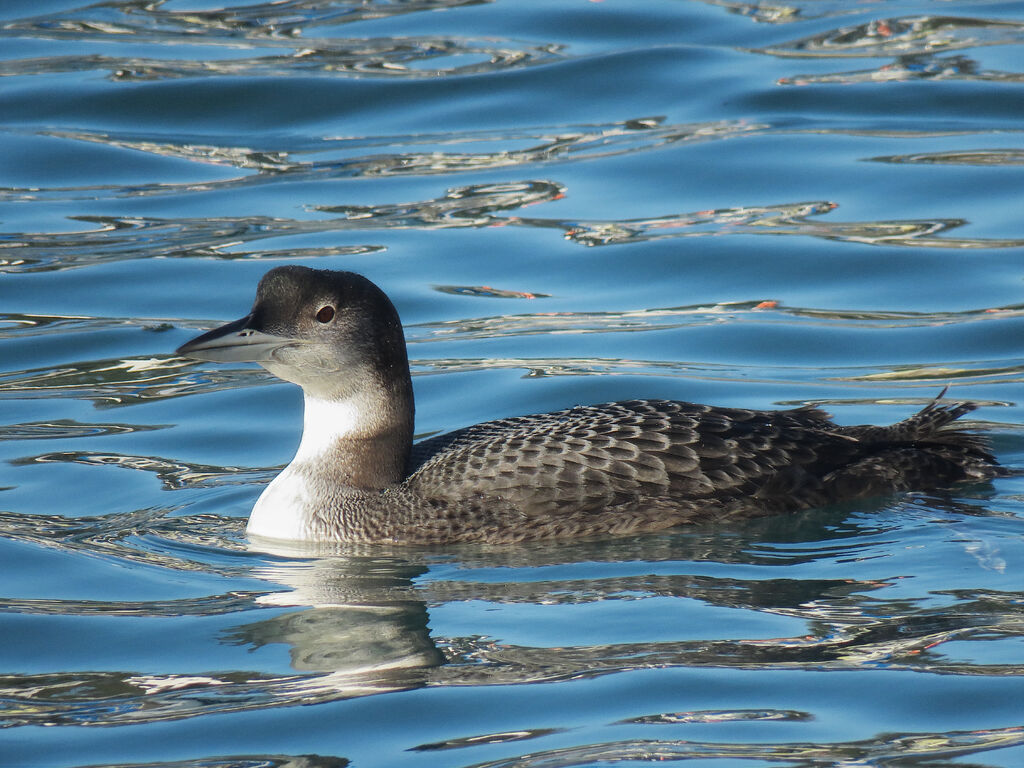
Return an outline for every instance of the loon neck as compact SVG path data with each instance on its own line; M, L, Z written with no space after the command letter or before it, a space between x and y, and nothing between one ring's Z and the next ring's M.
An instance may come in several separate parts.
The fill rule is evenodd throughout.
M411 383L406 378L406 386L380 388L378 397L363 393L344 398L321 399L305 392L303 435L294 458L264 490L253 509L248 524L249 534L278 539L311 539L316 537L315 514L332 511L346 494L380 490L404 480L406 463L411 449L413 422Z
M302 439L290 466L300 470L306 475L334 488L380 489L402 482L413 437L413 407L410 381L407 386L383 386L370 393L364 390L342 398L322 399L308 392L304 393L304 421Z

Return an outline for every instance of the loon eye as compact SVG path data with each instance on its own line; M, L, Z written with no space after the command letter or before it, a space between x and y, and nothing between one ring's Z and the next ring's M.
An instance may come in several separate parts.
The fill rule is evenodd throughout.
M326 305L320 308L316 314L317 321L324 324L328 323L335 317L335 308L329 305Z

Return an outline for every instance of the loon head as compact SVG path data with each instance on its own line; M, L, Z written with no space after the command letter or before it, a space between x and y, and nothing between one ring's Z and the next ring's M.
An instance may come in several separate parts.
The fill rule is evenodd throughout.
M256 362L281 379L300 385L306 398L303 437L293 464L310 472L332 472L331 482L365 488L379 488L401 481L413 439L414 405L405 341L398 313L384 292L366 278L350 272L318 270L297 266L282 266L269 271L260 282L250 314L197 337L176 349L179 355L215 362Z
M176 349L179 355L215 362L257 362L277 377L301 386L307 396L334 402L406 380L409 375L404 336L397 311L384 292L366 278L351 272L318 270L297 266L281 266L270 271L261 279L251 311L247 316L205 333Z

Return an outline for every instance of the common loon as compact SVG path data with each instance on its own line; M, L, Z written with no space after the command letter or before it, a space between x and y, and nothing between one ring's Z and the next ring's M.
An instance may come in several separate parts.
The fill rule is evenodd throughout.
M304 389L304 431L294 460L264 489L249 518L248 533L265 537L322 542L393 542L419 544L475 541L497 543L662 530L684 524L790 512L847 500L992 478L997 464L983 440L950 424L976 407L972 404L939 405L938 398L915 415L892 426L839 426L815 406L765 412L662 400L630 400L489 421L413 444L414 402L405 340L398 314L388 297L368 279L354 273L285 266L270 270L261 281L249 315L197 337L176 350L181 355L217 362L256 362L275 375Z

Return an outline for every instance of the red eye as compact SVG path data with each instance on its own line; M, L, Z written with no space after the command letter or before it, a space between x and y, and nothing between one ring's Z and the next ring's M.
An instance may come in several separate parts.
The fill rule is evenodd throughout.
M317 311L316 317L317 321L325 324L330 322L335 317L335 309L329 305L325 305Z

